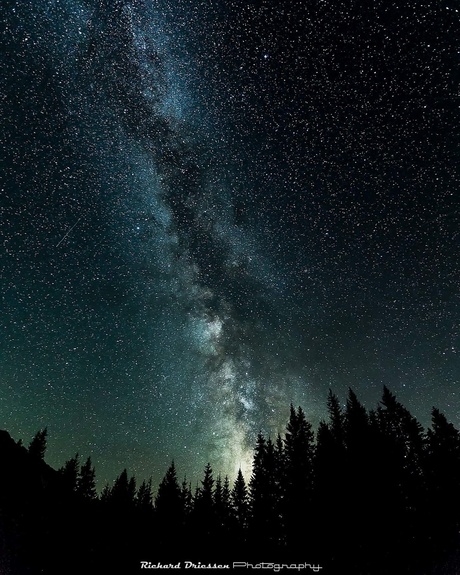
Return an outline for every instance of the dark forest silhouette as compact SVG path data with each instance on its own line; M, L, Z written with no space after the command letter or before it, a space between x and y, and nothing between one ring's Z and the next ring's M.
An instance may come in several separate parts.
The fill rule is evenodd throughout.
M0 431L0 575L26 575L64 573L132 573L140 571L140 562L217 561L230 564L234 561L308 563L322 566L322 573L385 574L460 574L460 433L437 408L433 408L431 427L425 431L420 424L386 387L378 408L368 411L350 389L345 407L331 391L327 400L329 419L321 422L315 434L301 407L291 406L285 434L272 439L259 432L254 451L252 475L246 480L240 471L234 480L214 475L210 463L206 467L201 481L194 491L187 480L180 481L173 461L153 496L152 480L139 484L124 469L111 486L107 485L98 497L96 490L95 471L90 458L82 461L77 453L59 471L45 464L47 429L39 430L27 448L12 439L6 431Z

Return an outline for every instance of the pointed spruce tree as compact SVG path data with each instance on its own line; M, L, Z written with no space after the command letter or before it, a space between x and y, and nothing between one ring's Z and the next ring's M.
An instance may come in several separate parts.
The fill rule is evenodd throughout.
M338 397L329 389L327 400L327 408L329 416L329 427L336 443L338 447L340 446L344 446L345 440L345 415L339 401Z
M425 481L423 475L424 432L422 426L412 414L397 400L395 395L384 385L381 404L373 416L377 433L379 458L377 468L375 485L379 487L379 494L383 504L382 516L379 523L381 529L392 527L392 546L410 552L410 546L417 543L424 535L426 529L423 509L426 498ZM415 547L412 552L416 552Z
M184 518L184 502L180 486L178 482L176 468L173 460L160 484L155 499L155 511L156 521L158 528L158 537L161 542L165 544L171 543L174 537L178 536L182 533Z
M347 562L354 561L354 557L360 557L367 568L371 546L375 538L375 526L378 521L376 514L369 514L369 501L378 500L375 483L376 478L375 467L376 447L368 412L362 403L358 399L354 391L349 387L345 410L344 426L346 451L345 463L343 471L343 485L346 492L346 498L344 502L344 520L348 527L343 535L342 546L345 555L341 560Z
M231 513L230 508L230 494L228 481L228 477L226 477L223 484L219 473L216 482L214 492L214 503L217 527L221 537L227 537L230 526L230 517Z
M148 481L144 480L141 484L136 494L135 501L136 508L144 515L149 515L153 513L153 507L152 484L152 478L150 477Z
M31 457L36 460L44 460L44 456L46 451L47 445L47 426L44 429L37 431L35 435L31 441L28 447L28 451Z
M193 497L191 485L191 482L187 482L186 476L185 475L183 481L181 485L181 494L184 519L187 522L193 509Z
M249 482L250 508L249 530L248 535L252 547L262 549L268 545L272 548L279 545L279 519L277 515L278 495L276 481L276 472L277 468L275 451L275 447L270 438L266 440L260 432L256 441L251 477Z
M347 493L344 487L343 477L346 470L345 425L345 415L338 398L330 389L327 399L327 408L329 416L328 422L322 421L318 425L314 466L314 513L317 523L317 528L314 534L314 548L333 565L340 563L341 548L343 541L343 533L346 529L344 502L347 498Z
M77 493L83 500L88 501L93 501L97 498L96 487L96 479L95 469L92 464L91 457L88 457L85 462L80 468L77 480Z
M313 476L314 436L311 425L306 419L301 406L296 411L291 403L290 410L290 415L286 430L284 442L284 450L286 466L283 511L287 541L287 545L293 550L298 550L304 545L304 541L310 537L310 533L313 527L312 506L313 484Z
M428 493L427 499L428 529L438 548L447 548L452 545L460 530L460 433L437 408L432 408L431 428L426 431L426 451L424 464Z
M79 455L78 453L72 458L71 458L65 462L64 466L59 469L59 471L61 478L61 483L63 490L66 495L72 495L77 493L77 486L79 470Z
M234 543L240 546L244 544L246 540L246 535L249 510L248 490L240 467L231 493L231 499L232 513L234 521L233 537Z
M111 505L121 513L133 510L135 506L135 477L128 478L127 469L124 469L116 479L110 491L109 501Z
M286 532L284 514L286 494L287 479L286 472L287 468L286 461L286 457L283 438L279 432L274 445L274 479L275 499L274 512L277 524L276 531L277 547L282 548L286 546Z
M204 476L201 481L201 485L198 489L195 497L194 506L194 523L196 530L201 533L201 544L211 544L213 538L216 532L216 512L214 502L214 484L213 471L209 462L204 469Z

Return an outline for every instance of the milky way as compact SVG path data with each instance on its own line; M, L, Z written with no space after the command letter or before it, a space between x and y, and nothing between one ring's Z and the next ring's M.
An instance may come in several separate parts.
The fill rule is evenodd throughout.
M294 4L221 2L77 1L8 2L4 11L6 91L3 108L6 176L2 200L3 333L0 412L2 427L27 441L39 427L49 426L49 463L60 465L77 451L94 459L100 483L113 479L125 466L140 479L152 475L158 482L172 458L195 481L209 460L216 471L233 476L241 465L247 474L257 431L274 435L284 427L290 403L302 405L314 425L325 415L324 406L329 387L344 399L350 385L369 407L374 407L385 383L426 424L434 403L459 425L458 304L458 99L455 70L458 65L458 10L449 6L375 4L367 7L348 2Z

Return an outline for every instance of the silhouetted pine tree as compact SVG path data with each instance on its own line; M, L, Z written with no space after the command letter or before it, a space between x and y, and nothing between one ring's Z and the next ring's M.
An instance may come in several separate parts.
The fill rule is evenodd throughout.
M369 514L369 502L377 499L375 483L375 465L376 449L374 433L369 420L369 416L366 409L359 401L354 392L350 387L346 403L344 423L346 455L343 477L346 499L344 503L345 508L344 512L348 528L343 535L343 542L345 554L343 561L349 562L359 558L370 569L366 562L372 559L372 555L369 551L370 546L375 539L374 532L377 519L376 514Z
M345 444L345 427L346 417L337 396L329 389L327 400L327 407L329 418L329 427L334 438L335 443L338 447L343 448Z
M350 387L347 398L344 421L345 441L349 456L357 456L360 462L362 460L361 456L369 446L369 420L367 412L365 408L359 401L354 391Z
M251 477L249 483L250 505L249 530L249 541L257 550L268 543L268 535L266 531L267 497L267 479L265 471L265 461L267 448L265 438L260 431L256 440L254 452Z
M338 511L336 506L339 501L332 501L334 494L340 496L342 481L342 474L344 470L346 453L345 436L345 415L336 395L329 390L327 401L327 406L329 415L329 419L328 423L321 421L318 428L315 461L315 482L317 495L321 495L320 500L325 499L321 494L329 493L326 497L331 505L331 509Z
M30 443L28 447L28 451L31 457L38 460L44 460L44 456L46 451L47 443L47 428L45 427L44 429L37 431L34 437Z
M219 515L218 511L222 506L222 490L223 490L221 477L220 473L217 478L215 483L214 494L214 505L216 510L216 514Z
M155 498L155 512L159 533L160 540L169 541L172 536L180 533L182 529L184 518L184 503L180 486L177 479L177 475L174 460L167 471L159 486L157 494Z
M205 468L204 475L195 497L193 515L193 525L197 533L200 533L200 543L206 543L206 545L210 545L214 544L217 523L216 512L214 502L214 481L212 468L209 462Z
M130 502L135 503L136 487L136 481L134 476L132 476L129 481L128 486L128 495Z
M427 508L430 536L436 552L445 552L452 548L460 549L460 433L437 408L433 408L431 428L426 431L426 449L424 466L429 495L427 503Z
M237 475L233 488L231 491L231 503L232 515L234 519L234 526L232 536L233 544L243 549L246 540L247 526L249 514L249 499L246 484L241 469L239 469Z
M278 546L280 538L279 531L279 521L277 503L278 497L276 479L276 463L275 448L271 440L266 441L262 433L258 433L253 461L251 478L249 483L250 501L249 536L251 548L258 550L270 545L273 552L274 546Z
M381 403L383 407L377 408L377 413L380 427L389 438L390 436L400 451L402 464L406 473L414 479L422 475L422 457L424 445L423 428L417 420L401 403L397 401L395 395L390 392L386 386L384 386ZM413 493L415 485L409 485L407 491ZM408 492L405 497L411 497Z
M77 480L77 492L80 497L81 498L86 501L93 501L97 498L95 474L95 469L92 465L91 457L88 457L84 464L80 468Z
M135 496L135 511L134 518L136 525L136 529L138 533L136 544L139 554L143 554L144 550L149 550L151 547L151 540L153 535L154 525L154 513L152 489L152 477L147 480L143 480Z
M79 455L78 453L73 457L66 461L64 465L59 470L61 478L61 484L64 491L66 495L77 494L77 484L79 472Z
M164 559L169 560L167 554L171 545L175 546L180 545L180 551L183 551L183 545L186 516L185 501L184 494L178 482L176 468L173 460L160 484L155 499L154 510L155 508L155 537L158 543L157 548L157 553L162 553L166 554Z
M286 461L286 457L283 440L279 432L274 446L274 453L275 473L274 471L276 497L275 508L275 512L277 523L276 534L277 532L277 546L281 548L286 547L286 532L284 515L286 488L287 483L286 472L287 468Z
M135 503L135 497L136 489L134 477L128 478L127 469L124 469L116 479L110 491L109 498L108 498L111 505L121 511L125 511L134 509Z
M393 553L398 549L400 556L412 557L417 553L426 534L426 526L423 508L426 496L422 465L423 451L423 428L419 423L388 389L384 386L381 404L372 415L372 420L378 432L376 446L379 457L377 463L376 480L382 507L376 531L376 537L386 536Z
M229 508L231 503L231 493L230 484L228 476L225 476L222 491L222 498L223 504L225 508Z
M301 406L295 411L291 403L290 410L290 415L286 430L284 442L284 453L286 466L285 477L285 489L283 507L287 544L294 553L305 549L305 541L310 539L310 532L313 527L312 507L313 475L314 436L311 425L306 419Z
M145 514L149 514L153 512L153 507L152 484L152 480L150 477L148 481L144 480L140 486L136 494L135 501L136 508L140 511Z
M108 504L110 500L111 489L110 484L106 483L101 491L100 500L104 505Z
M187 521L193 509L193 497L191 487L191 483L187 481L186 477L185 475L181 487L181 493L183 509L184 517L185 521Z
M139 534L136 513L136 483L134 477L129 478L126 467L115 480L112 487L105 489L101 499L103 503L103 513L100 526L101 538L100 543L101 557L105 556L108 560L112 560L112 567L125 571L135 552ZM116 556L119 560L115 563L113 559L113 549L117 549Z
M339 516L341 512L340 501L344 494L342 488L346 454L345 439L345 416L336 395L329 390L327 405L329 416L329 423L321 421L318 428L315 461L315 490L319 505L323 509L322 514L328 517L332 511Z
M314 506L314 515L316 519L316 528L313 536L314 546L322 562L330 566L340 564L342 554L343 532L346 528L344 502L347 495L344 489L343 478L345 462L345 447L340 444L331 428L332 424L321 421L318 425L316 451L314 465L315 469Z
M216 481L214 492L214 504L216 517L217 529L218 529L220 538L227 538L231 527L231 518L230 495L229 481L227 475L222 484L221 476L219 475Z

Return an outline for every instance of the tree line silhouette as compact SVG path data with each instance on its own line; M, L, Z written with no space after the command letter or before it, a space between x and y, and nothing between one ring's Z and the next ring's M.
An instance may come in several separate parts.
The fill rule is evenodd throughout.
M368 411L350 388L344 407L331 391L327 399L328 421L321 421L315 434L301 407L291 406L285 433L273 439L259 432L255 445L251 477L246 480L240 470L232 483L228 477L215 476L209 462L206 466L201 482L194 490L187 480L180 481L173 461L154 494L151 479L138 484L126 469L97 495L95 470L90 457L81 462L78 453L56 471L44 462L48 430L39 430L27 448L12 439L6 431L0 432L0 574L77 573L137 572L141 562L216 561L230 563L234 561L310 563L322 566L322 573L350 573L366 575L403 574L460 574L460 433L437 408L432 409L431 427L427 431L385 386L378 408Z

